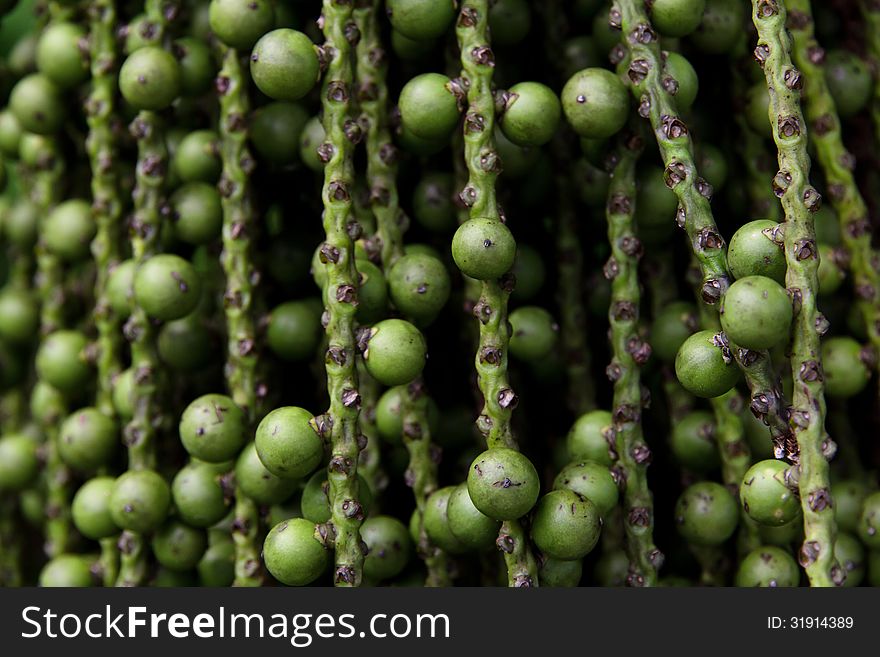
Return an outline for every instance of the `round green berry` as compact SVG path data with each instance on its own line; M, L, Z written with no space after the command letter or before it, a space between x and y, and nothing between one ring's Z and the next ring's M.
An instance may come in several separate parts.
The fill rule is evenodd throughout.
M402 89L398 103L402 125L411 133L418 138L429 141L444 140L451 135L458 123L459 117L458 101L451 88L451 82L448 77L435 73L424 73L409 80Z
M0 491L20 491L29 486L36 478L40 469L40 463L37 451L37 443L31 438L22 434L8 434L0 438Z
M9 96L8 106L21 127L28 132L43 135L54 133L61 127L65 117L65 104L60 90L47 76L40 74L31 74L18 81L12 89Z
M228 463L211 464L200 461L192 461L179 470L172 482L171 490L176 512L187 525L206 528L215 525L227 515L230 505L229 493L224 487L223 476L230 468Z
M652 353L665 363L673 362L680 348L687 338L694 333L698 326L697 311L693 304L685 302L673 302L664 306L656 316L651 327L651 339Z
M444 264L437 257L426 254L410 254L399 258L392 266L388 275L388 286L391 299L399 311L404 315L423 325L431 322L445 305L450 295L451 284L448 272Z
M188 315L198 306L202 287L199 275L191 263L177 255L169 254L160 254L151 257L136 269L133 284L135 302L150 316L159 320L168 321L179 319Z
M35 365L39 378L64 393L72 394L80 391L91 377L92 371L84 357L84 351L88 345L88 341L85 335L78 331L68 330L60 330L52 333L43 341L38 350L35 359Z
M673 424L670 442L670 448L677 461L685 467L697 473L706 473L712 471L720 465L720 461L715 436L716 429L714 416L710 413L705 411L692 411Z
M412 545L407 527L396 518L385 515L370 517L364 521L360 529L361 538L367 546L368 551L364 561L364 576L374 581L380 581L392 579L401 573L408 564L412 551Z
M286 479L278 477L267 470L260 460L256 450L255 443L252 441L243 448L235 464L235 481L245 495L259 504L270 505L282 502L289 498L299 487L300 481L296 479Z
M175 236L186 243L197 245L212 242L220 236L223 220L223 213L220 195L215 186L202 182L190 182L179 187L171 197L172 216Z
M468 491L475 507L491 518L498 520L514 520L526 514L534 505L539 495L540 479L534 466L528 458L519 452L508 448L494 448L484 452L474 459L469 469L467 481Z
M250 59L250 69L252 77L259 90L274 100L293 101L302 98L315 86L320 74L320 67L315 47L307 35L296 30L281 28L264 34L255 44Z
M544 309L536 306L523 306L512 311L508 318L512 328L509 346L511 355L523 361L532 362L546 358L553 350L557 341L559 328L551 314Z
M594 410L581 415L572 426L566 438L566 443L569 459L578 461L589 460L610 468L613 463L611 452L615 434L612 416L609 411L601 410Z
M385 0L386 12L393 28L400 33L410 39L419 41L435 39L443 35L449 28L456 14L456 4L454 0Z
M800 571L796 562L789 552L778 547L772 546L763 546L748 553L742 560L737 571L735 583L737 587L797 587L800 580Z
M486 549L494 545L500 528L500 523L496 520L487 516L477 509L470 497L466 483L460 483L449 495L446 512L449 530L457 541L462 545L472 550L479 550Z
M70 467L79 472L91 472L108 464L116 452L119 442L119 431L115 421L95 408L84 408L68 416L60 428L58 447L60 457Z
M255 441L258 456L265 467L276 476L284 478L301 478L311 473L323 460L323 443L313 424L314 416L306 410L299 407L288 406L276 409L267 414L257 427Z
M227 46L240 50L248 50L256 43L259 38L271 30L275 23L275 14L271 0L211 0L209 8L209 20L211 31Z
M665 37L683 37L694 31L699 25L701 21L706 2L705 0L653 0L650 6L650 16L652 25Z
M763 276L771 279L781 285L785 285L786 262L782 244L774 240L781 225L769 220L755 220L741 226L731 238L728 249L728 264L732 275L737 279L753 276Z
M310 300L285 302L274 308L270 313L266 336L269 347L277 355L286 360L297 361L306 360L315 354L323 334L320 317L321 313Z
M179 425L179 437L184 447L191 456L210 463L219 463L227 461L235 457L248 439L248 421L245 413L229 396L218 394L205 394L189 404L182 414Z
M590 138L604 138L612 136L624 126L629 112L629 94L622 81L614 74L604 68L587 68L576 73L567 81L562 92L562 109L568 121L579 136Z
M723 334L717 334L713 331L700 331L687 338L680 348L675 360L676 376L683 387L696 396L708 398L720 396L730 390L739 380L739 370L732 357Z
M82 555L62 554L52 559L44 565L39 575L39 586L44 588L55 587L76 588L89 587L94 584L90 561Z
M536 82L521 82L508 89L509 96L500 120L500 126L506 137L515 144L524 147L536 147L548 143L553 137L558 127L562 111L559 97L546 85Z
M114 523L121 528L139 533L149 533L158 528L164 521L170 509L171 497L169 486L159 474L152 470L129 470L116 479L110 497L110 512Z
M167 108L180 95L181 83L181 74L180 65L171 53L158 46L146 46L135 51L127 57L120 68L119 77L119 86L124 99L134 108L140 110L161 110Z
M787 483L787 477L791 467L783 461L768 459L755 464L745 473L740 489L740 497L744 510L752 519L761 524L771 526L781 526L793 520L800 512L800 501L796 493Z
M457 229L452 242L452 256L458 268L466 275L479 280L490 280L497 279L510 270L514 263L516 252L516 243L508 227L497 219L483 218L475 218L465 222Z
M705 546L718 546L725 542L734 532L738 524L739 514L737 503L732 494L723 485L713 482L698 482L688 487L678 499L675 510L675 521L679 531L686 540L696 545Z
M304 586L316 580L325 570L328 564L328 552L315 536L315 524L302 518L294 518L282 522L272 528L265 540L263 547L263 557L267 570L281 583L290 586Z
M71 507L72 520L78 531L87 538L98 540L113 536L120 532L112 517L110 505L110 499L115 483L115 478L106 476L92 478L85 482L79 489L74 496Z
M828 396L843 399L855 396L865 388L870 378L870 370L864 361L862 346L853 338L845 336L837 336L823 341L821 349L821 360L824 372L825 382L825 391Z
M427 355L425 339L421 332L411 323L398 319L388 319L377 323L370 330L369 341L364 356L367 372L385 386L394 386L408 383L420 375L424 367Z
M596 505L588 499L569 489L553 490L542 497L538 503L532 519L531 536L542 553L554 559L567 560L581 559L593 549L598 541L602 525L601 515Z

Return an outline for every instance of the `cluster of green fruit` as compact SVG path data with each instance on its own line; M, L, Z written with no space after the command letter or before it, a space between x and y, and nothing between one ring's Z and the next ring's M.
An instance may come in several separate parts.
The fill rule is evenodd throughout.
M853 34L854 10L794 0L629 0L297 0L24 0L2 4L0 89L0 585L352 585L719 585L880 584L880 453L869 439L877 405L872 379L880 345L880 285L867 210L879 208L870 121L880 127L875 60L855 52L880 54L880 18L866 2L867 29ZM798 63L808 37L834 46L800 73L770 70L772 20L786 11L796 37L779 45ZM817 187L834 201L808 215L789 204L789 189L810 182L810 161L786 159L803 133L816 154ZM817 300L821 312L808 332L801 321ZM855 157L841 145L849 131Z

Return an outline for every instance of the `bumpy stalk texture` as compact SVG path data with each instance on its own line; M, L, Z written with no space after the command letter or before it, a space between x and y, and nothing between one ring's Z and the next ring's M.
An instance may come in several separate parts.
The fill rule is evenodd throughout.
M639 103L638 113L649 121L665 166L664 179L679 199L676 221L686 232L701 275L698 290L700 301L711 306L720 301L730 284L731 278L727 265L725 242L715 223L709 203L713 187L700 177L694 161L693 146L688 128L679 116L674 95L669 91L677 87L664 83L665 75L658 37L651 25L642 2L635 0L617 0L610 19L621 26L623 33L623 48L612 52L628 82L634 96ZM745 368L743 372L752 395L762 395L766 392L752 375L753 369ZM767 414L775 416L770 422L778 426L785 404L769 404ZM761 352L764 357L758 361L757 368L770 367L769 353Z
M354 10L354 17L361 36L356 48L357 60L357 97L361 111L362 123L366 128L367 178L371 208L375 217L381 261L386 275L396 261L405 254L397 185L397 152L390 135L387 80L387 57L381 40L379 19L382 3L376 0L372 3ZM436 449L432 444L427 415L427 394L420 379L408 386L401 410L404 429L404 440L409 456L407 481L412 487L420 522L418 549L428 568L428 586L442 586L448 584L445 554L429 542L421 520L427 498L438 487Z
M327 65L322 89L323 121L327 142L320 147L320 154L325 163L325 178L323 188L325 242L321 248L321 260L325 264L328 277L324 292L326 327L328 346L325 359L330 405L327 418L332 456L328 467L329 475L332 529L335 535L335 584L341 586L360 586L364 556L358 531L364 518L363 508L357 500L357 472L360 434L358 421L360 402L356 367L357 349L354 324L357 301L358 278L354 262L353 234L355 230L351 198L354 186L353 163L354 145L347 135L353 93L352 48L346 37L353 20L351 3L337 0L324 0L322 17L325 41L324 52Z
M828 464L824 452L831 446L824 429L825 413L824 387L820 351L820 330L823 324L816 306L818 256L812 212L818 209L821 197L809 183L810 161L807 151L807 130L800 104L801 74L791 62L791 40L786 28L786 7L776 0L752 0L752 17L759 36L754 55L764 70L770 96L769 118L778 152L779 171L774 178L774 188L782 203L786 219L785 233L786 283L795 306L790 350L794 388L790 421L800 452L799 487L805 524L805 539L800 551L800 562L807 572L811 586L829 586L843 582L845 573L836 562L833 551L836 529L830 489Z
M870 341L875 353L880 353L880 274L876 257L871 245L871 226L867 207L854 178L855 159L843 143L841 125L833 99L828 88L822 64L825 52L816 40L810 3L802 0L788 0L788 24L793 39L792 57L804 79L803 97L805 114L811 131L811 140L816 150L816 157L827 179L827 195L840 220L842 240L848 255L856 301ZM867 25L880 21L880 9L866 12ZM874 359L875 365L880 359Z
M650 358L651 348L638 334L641 298L638 276L638 266L642 253L642 245L635 233L634 218L636 190L635 179L635 166L643 147L642 138L636 134L629 134L623 138L615 154L616 164L612 174L606 210L611 256L603 269L612 286L609 314L612 360L606 371L614 387L612 409L618 466L624 486L624 524L627 551L630 562L627 584L631 586L655 586L663 557L653 541L653 498L647 483L647 467L651 459L651 452L642 433L642 392L640 368Z
M456 29L461 54L462 76L467 82L467 108L464 120L464 153L469 179L459 198L469 209L469 218L501 219L494 186L501 166L494 143L495 105L492 90L492 81L495 62L489 39L488 20L489 0L473 0L462 3ZM512 280L482 281L480 297L473 310L480 323L479 345L475 360L480 390L483 396L484 406L476 424L490 447L516 447L510 424L511 413L518 400L507 379L507 366L509 338L507 326L507 306L512 287ZM532 586L538 583L536 562L529 547L525 533L519 521L508 521L503 524L497 543L504 554L510 586Z
M73 492L71 488L71 473L61 459L58 449L59 433L59 424L69 409L61 392L54 391L50 407L45 410L40 422L45 441L45 460L46 494L45 551L50 558L66 552L73 538L70 505ZM40 334L43 339L56 330L63 328L65 299L63 266L59 258L48 250L41 238L36 247L36 272L35 287L41 300L40 321ZM45 222L50 210L59 202L65 170L64 161L55 137L47 137L40 140L41 152L37 158L38 165L33 174L33 183L30 197L41 213L41 225Z
M250 112L246 78L237 49L221 47L222 66L217 79L220 110L219 124L222 173L219 185L223 214L221 263L226 277L224 300L227 341L225 375L228 390L235 403L247 413L252 426L258 420L260 396L257 380L257 347L254 308L255 269L252 260L252 241L257 228L251 197L249 175L255 164L247 144L247 117ZM235 586L259 586L262 580L262 571L258 545L259 515L256 504L236 488L233 531L236 553Z
M90 47L92 86L90 95L86 102L86 113L89 129L86 146L91 161L93 210L97 227L97 234L91 245L96 267L95 295L96 301L94 316L98 336L96 359L98 374L97 406L102 413L112 417L115 413L112 398L115 377L121 370L121 318L112 310L106 292L109 271L120 261L120 248L122 201L117 171L117 150L112 126L116 101L117 87L116 78L117 50L115 28L117 14L114 0L97 0L89 6L90 22Z
M132 417L123 430L124 441L128 448L128 466L130 470L155 469L157 464L157 453L158 428L162 423L161 401L159 397L159 382L161 368L156 345L157 331L144 310L133 302L132 311L122 330L129 343L134 379L132 394ZM163 218L161 210L168 159L163 122L156 112L141 110L130 125L130 129L137 142L138 151L133 198L134 211L130 227L131 250L136 270L159 250ZM147 574L148 547L143 536L131 531L124 531L119 539L120 565L117 586L137 586L143 582ZM159 1L147 0L144 11L156 27L152 35L154 43L162 43L167 21Z

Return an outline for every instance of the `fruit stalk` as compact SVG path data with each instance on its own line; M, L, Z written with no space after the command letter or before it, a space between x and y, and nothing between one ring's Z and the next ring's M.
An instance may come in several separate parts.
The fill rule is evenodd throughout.
M823 71L824 52L814 36L814 24L809 1L789 0L788 22L793 44L791 55L803 78L803 92L804 110L811 132L811 141L816 150L816 157L826 177L827 195L840 220L842 242L848 255L856 301L871 345L876 353L880 353L880 274L874 252L871 246L871 225L867 206L854 178L855 159L843 143L841 123ZM880 22L880 9L865 12L866 17L874 16L874 22Z
M262 395L257 380L257 359L256 324L254 314L254 288L257 278L251 257L252 243L257 228L252 204L249 177L255 163L247 144L247 120L249 109L246 79L237 49L219 46L222 65L216 83L220 108L219 126L222 172L218 187L220 192L223 215L221 262L226 280L224 306L227 340L225 375L228 390L235 403L245 411L252 426L258 422ZM235 545L235 586L260 586L262 579L259 540L259 514L256 504L236 487L233 529Z
M799 447L799 487L805 524L805 539L800 551L800 562L807 572L811 586L830 586L842 583L846 572L837 564L833 551L836 529L829 482L829 468L824 452L831 444L824 431L825 405L820 350L820 317L816 305L818 256L812 212L819 209L820 195L809 183L810 161L807 151L807 129L801 110L799 93L804 80L791 62L791 40L786 28L786 6L776 0L752 0L752 18L758 33L755 57L764 70L770 97L769 118L778 152L779 171L774 178L774 189L781 200L786 219L785 231L786 283L795 306L790 350L794 391L790 422Z
M133 416L123 430L123 439L128 448L128 470L151 470L156 468L158 431L163 422L158 383L162 372L156 345L157 328L132 296L132 312L123 326L123 334L130 344L132 368L134 372L131 403ZM159 251L162 222L162 205L168 158L162 119L153 111L141 110L130 125L130 131L137 143L138 152L135 173L135 187L133 193L133 213L130 226L130 245L136 273L145 262ZM145 538L136 532L125 530L119 538L120 566L116 586L139 586L146 578L148 549ZM146 0L145 12L155 27L152 42L161 43L165 33L167 21L160 0Z
M372 4L356 7L353 14L361 36L356 48L357 56L357 94L363 122L366 126L367 178L371 208L375 217L382 265L387 276L395 262L404 255L403 235L397 185L397 151L391 139L388 116L387 60L381 39L378 19L382 4L379 0L372 0ZM417 511L421 520L427 498L437 487L437 467L427 416L427 397L423 382L418 380L407 386L401 410L404 430L403 438L409 455L408 475L411 479ZM448 583L444 554L429 542L420 519L418 549L428 568L428 586L440 586Z
M120 260L120 243L122 203L117 170L117 152L112 124L114 117L117 90L116 75L117 53L115 28L117 14L114 0L96 0L89 5L91 74L92 86L85 107L89 130L85 145L91 160L93 211L98 230L91 246L96 268L94 321L98 334L96 360L98 373L97 408L103 413L111 417L115 416L112 395L115 378L121 370L121 356L122 344L120 328L121 319L113 310L107 296L107 283L109 272Z
M876 0L860 0L859 4L864 22L866 41L874 75L874 92L871 107L871 116L874 127L875 135L880 136L880 68L880 20L880 2Z
M41 213L40 236L36 248L36 270L35 287L41 300L40 321L40 336L44 339L53 332L63 327L65 299L63 286L64 278L63 266L58 256L51 254L43 240L45 224L50 210L60 201L65 169L64 163L56 138L50 136L39 139L40 151L36 159L38 164L33 172L33 183L30 191L32 200ZM71 473L61 459L58 446L60 421L68 411L64 396L54 388L50 403L43 413L40 422L45 441L46 505L45 531L46 535L45 552L50 558L60 555L68 549L72 540L70 504L72 493L70 489Z
M328 417L331 450L332 454L328 468L332 527L335 534L335 584L339 586L360 586L364 556L358 531L365 515L356 494L360 434L358 380L356 367L357 349L354 326L357 301L358 278L355 266L353 237L359 230L351 211L354 186L353 157L354 145L346 133L346 125L350 120L353 89L352 48L346 37L353 22L351 2L323 0L324 55L327 62L322 91L323 122L327 142L320 149L325 163L323 192L325 241L321 248L321 260L327 270L327 283L324 290L328 344L325 361L330 402Z
M715 223L709 203L713 187L700 177L694 162L693 146L688 128L679 116L674 98L662 83L663 64L658 37L651 25L642 3L632 0L619 0L612 11L612 19L621 25L623 33L623 47L612 52L639 105L639 115L649 120L665 166L664 177L666 184L680 200L675 220L686 232L701 275L697 290L701 308L701 316L707 316L703 304L714 307L720 301L730 284L731 277L727 267L725 242ZM743 372L752 396L766 393L759 381L752 378L753 370L746 368ZM781 415L783 408L771 405L767 414ZM769 367L769 354L758 361L758 367ZM776 425L781 421L777 418L771 421Z
M460 196L468 206L470 219L485 218L501 220L495 190L499 164L494 142L495 104L492 92L492 81L495 62L489 39L488 20L489 0L469 0L462 3L455 27L461 54L462 77L467 83L467 109L463 124L465 156L469 179ZM504 447L516 449L517 445L511 430L510 417L518 399L507 380L507 367L509 336L507 328L507 307L513 281L507 278L482 281L480 298L472 310L479 321L479 344L475 360L479 387L485 403L476 423L489 448ZM537 566L521 524L518 520L503 522L497 543L504 553L510 586L533 586L538 584Z
M651 348L638 334L641 297L638 278L638 264L644 248L635 233L634 216L636 192L635 167L643 148L643 139L639 134L626 131L614 156L616 162L609 187L606 213L611 254L604 268L605 276L610 279L612 288L609 315L612 360L606 371L613 384L612 414L615 433L615 449L624 487L624 526L626 537L626 547L630 562L627 584L631 586L656 586L657 572L663 561L663 555L655 546L653 538L653 498L647 483L647 467L651 459L651 451L644 439L641 420L643 406L640 367L650 358Z

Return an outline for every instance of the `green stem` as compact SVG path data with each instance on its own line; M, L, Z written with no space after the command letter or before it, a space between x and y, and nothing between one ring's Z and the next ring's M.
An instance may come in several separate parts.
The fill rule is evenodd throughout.
M97 408L110 417L116 415L112 400L115 376L122 370L121 359L122 342L120 329L121 319L112 309L107 294L107 281L110 270L120 261L120 244L122 201L117 172L117 150L112 126L117 92L116 73L116 13L115 0L96 0L89 5L92 88L85 107L89 130L85 145L91 161L93 209L98 232L91 246L96 268L94 320L98 334L96 359L98 374Z
M225 376L228 389L235 403L247 413L250 423L254 426L259 416L258 404L256 324L254 313L254 268L251 257L252 244L257 228L256 216L252 206L249 175L255 163L247 144L247 118L249 111L247 81L237 50L221 46L222 67L218 75L220 147L223 170L218 186L222 199L223 218L221 263L226 277L224 301L227 341ZM256 504L236 487L233 531L236 553L235 586L260 586L262 579L259 539L259 514Z
M322 92L323 120L327 142L320 150L325 162L325 176L323 190L325 240L320 255L327 271L327 284L324 290L328 344L325 361L330 402L327 420L329 427L331 455L328 471L330 488L331 522L335 538L335 584L339 586L360 586L364 556L359 530L364 517L363 509L357 500L357 470L360 447L358 378L356 367L357 353L355 323L358 281L354 260L353 236L357 228L352 212L351 196L354 190L353 157L354 145L346 134L346 125L351 119L351 105L353 92L352 47L345 36L353 23L352 5L334 0L323 0L324 53L327 63Z
M653 536L654 517L653 500L647 481L647 468L652 455L642 433L642 398L640 368L650 356L650 348L638 334L641 296L638 278L638 264L642 254L642 246L635 233L634 215L636 194L635 167L643 148L643 139L637 134L630 133L623 137L614 157L616 161L609 188L606 212L611 255L604 268L605 274L611 281L612 290L609 312L612 359L607 371L614 388L612 407L618 465L624 485L624 524L627 551L630 561L627 583L631 586L655 586L664 555L655 547Z
M836 529L829 482L829 468L824 452L829 446L824 427L825 405L820 350L820 316L816 307L818 255L812 212L819 209L820 197L809 181L810 161L807 151L807 131L800 103L801 75L791 62L791 40L786 28L786 7L777 0L752 0L752 17L759 36L754 55L764 70L770 97L769 117L778 152L779 171L774 178L774 189L781 200L786 219L785 230L785 250L787 265L786 284L793 299L795 310L790 350L794 391L790 422L799 447L799 484L805 527L805 539L800 552L800 561L806 570L812 586L829 586L842 583L846 572L837 564L833 551Z
M493 164L498 161L494 143L495 105L492 90L494 59L489 39L488 18L489 0L465 0L455 26L461 53L462 76L467 82L467 111L464 120L464 148L469 180L460 197L467 200L470 218L488 218L501 220L494 188L499 169ZM518 399L507 380L507 367L509 336L507 325L507 307L513 281L507 278L482 282L480 297L473 310L480 323L479 345L475 359L479 386L485 405L476 423L489 448L500 447L517 448L509 420ZM534 586L538 584L538 568L521 523L515 520L503 522L497 543L504 553L510 586Z
M874 127L875 139L880 139L880 0L860 0L859 4L864 22L864 27L866 35L866 43L873 68L874 80L874 90L871 108L871 116Z
M62 393L53 390L51 406L41 419L41 428L45 438L46 479L47 493L46 526L46 552L49 557L54 557L67 551L72 541L70 505L72 494L70 487L71 473L61 459L58 451L59 423L68 410ZM36 277L35 286L41 298L40 332L43 339L53 332L63 327L65 299L63 288L64 274L62 263L58 257L50 253L41 238L36 247ZM59 202L65 167L56 139L52 137L39 138L42 151L37 159L39 163L33 174L32 199L41 212L41 231L51 209Z
M793 42L791 55L803 78L803 97L805 114L811 131L810 136L819 163L825 175L827 195L840 220L842 241L848 255L856 301L874 352L880 354L880 278L871 244L871 226L867 206L859 190L854 177L855 158L846 148L843 142L840 120L827 84L822 64L825 52L816 41L810 3L802 0L788 0L788 24ZM865 12L868 25L880 23L880 6ZM880 364L880 359L875 359L875 370Z

